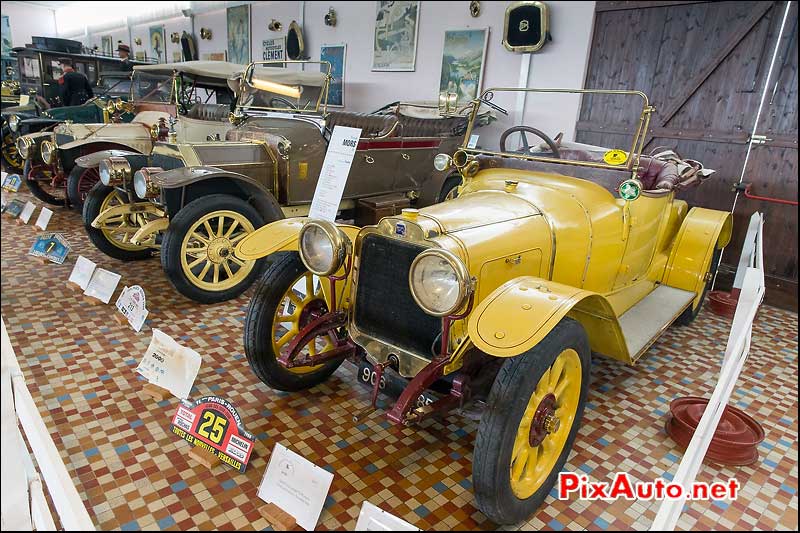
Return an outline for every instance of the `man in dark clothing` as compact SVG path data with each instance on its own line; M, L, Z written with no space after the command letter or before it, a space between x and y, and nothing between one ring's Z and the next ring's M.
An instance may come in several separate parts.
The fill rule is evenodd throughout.
M133 65L130 59L130 46L120 43L118 46L118 50L119 56L122 60L120 64L119 71L129 72L133 70Z
M74 70L71 58L60 58L58 62L62 65L63 75L58 80L62 105L67 106L81 105L94 96L92 88L86 76L83 74Z

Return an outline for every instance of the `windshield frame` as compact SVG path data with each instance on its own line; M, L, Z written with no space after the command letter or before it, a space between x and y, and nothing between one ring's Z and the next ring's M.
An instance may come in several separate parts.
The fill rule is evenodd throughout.
M173 71L169 77L171 81L170 94L170 98L169 102L156 102L142 99L135 96L136 80L136 76L142 73L148 73L145 71L137 71L135 68L131 76L130 101L134 104L174 105L177 103L177 90L176 81L177 71ZM167 77L165 76L165 82Z
M479 97L472 101L472 109L463 141L459 149L473 155L486 155L515 158L525 160L616 170L626 170L632 172L639 167L639 162L647 135L651 115L655 108L650 105L647 95L641 91L629 90L577 89L547 89L508 87L497 87L484 90ZM508 92L517 93L522 92L541 93L584 94L628 95L640 97L642 101L642 108L625 165L613 165L590 161L581 161L539 156L534 156L518 153L486 150L467 147L480 109L484 103L484 99L491 100L495 92Z
M255 90L259 90L253 86L247 81L256 65L260 65L264 66L277 64L286 65L290 64L317 65L327 65L327 72L325 72L325 81L321 89L315 105L313 109L295 109L279 108L259 106L246 106L240 104L241 97L244 91L241 87L236 96L236 109L244 111L250 110L279 112L284 113L315 114L319 114L323 115L327 114L328 98L329 89L332 78L331 72L332 68L331 63L327 61L289 60L279 60L277 61L257 61L249 63L242 73L240 78L240 83L251 87ZM285 67L279 70L285 70Z

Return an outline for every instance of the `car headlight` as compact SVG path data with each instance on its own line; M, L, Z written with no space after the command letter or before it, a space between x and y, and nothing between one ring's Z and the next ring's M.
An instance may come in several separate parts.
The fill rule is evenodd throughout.
M418 305L428 314L441 317L451 315L462 307L471 290L469 274L463 262L453 253L442 249L435 248L426 250L418 255L413 262L409 271L409 283L412 296Z
M117 98L114 102L114 106L117 111L121 111L125 108L125 103L121 98Z
M282 139L277 143L277 148L279 155L284 159L289 159L289 154L291 147L291 142L287 139Z
M99 169L100 181L107 186L117 186L121 185L131 177L131 168L127 160L123 157L113 157L102 160L99 165Z
M32 140L26 136L24 136L17 139L16 143L16 147L19 154L23 159L27 159L30 156L31 148L34 144Z
M437 171L444 171L448 169L452 164L452 159L449 155L444 153L440 153L435 156L434 161L434 166Z
M9 127L11 131L16 132L18 129L19 124L20 120L19 116L15 115L12 115L9 119L8 121Z
M304 225L299 234L300 252L301 260L312 273L321 276L329 276L338 271L346 258L349 245L349 239L334 223L326 221L310 221Z
M152 175L159 172L163 172L162 167L145 167L134 173L133 180L134 190L137 196L142 199L146 199L157 198L160 194L160 188L153 183Z
M46 164L51 165L54 161L56 152L56 148L55 144L51 141L46 140L42 142L40 152L42 161Z

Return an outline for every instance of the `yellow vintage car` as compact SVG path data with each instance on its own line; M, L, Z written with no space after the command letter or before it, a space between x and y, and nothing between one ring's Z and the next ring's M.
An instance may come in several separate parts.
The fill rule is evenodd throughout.
M264 226L241 241L234 253L247 261L272 254L272 263L255 292L245 319L245 353L255 374L270 387L285 391L300 391L326 380L346 358L359 366L358 377L373 387L372 403L388 383L400 383L398 397L386 416L395 423L407 426L480 400L484 407L475 441L473 479L477 507L497 524L513 524L525 519L543 502L565 464L578 431L587 396L593 353L633 365L670 324L691 322L699 312L720 251L731 240L731 213L689 206L675 197L679 190L701 183L714 172L669 150L642 155L652 107L643 93L632 91L494 89L473 100L472 119L484 104L501 109L491 98L502 92L581 94L583 98L622 97L635 100L632 144L614 149L564 141L529 126L512 126L502 133L498 149L478 148L469 126L462 145L453 155L441 154L434 161L439 170L454 166L463 178L456 196L442 203L382 219L377 225L360 228L320 220L286 219ZM524 137L520 147L505 146L516 133ZM527 141L528 134L544 141L536 146Z

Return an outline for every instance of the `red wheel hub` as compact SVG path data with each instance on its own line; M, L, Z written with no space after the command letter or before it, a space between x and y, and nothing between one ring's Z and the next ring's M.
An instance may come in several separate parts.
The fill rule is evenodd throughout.
M327 305L323 300L319 299L310 302L304 306L301 312L299 320L299 326L301 330L307 326L313 320L322 316L327 313Z
M535 413L532 422L529 437L529 442L531 447L539 446L547 435L557 431L560 425L559 419L555 416L556 404L556 398L552 393L548 393L541 401Z
M741 410L731 406L726 406L704 460L721 464L740 466L754 464L758 459L757 445L766 438L763 429L759 423ZM670 415L666 423L666 431L675 442L684 449L688 446L708 403L708 399L690 396L673 400L670 405Z

